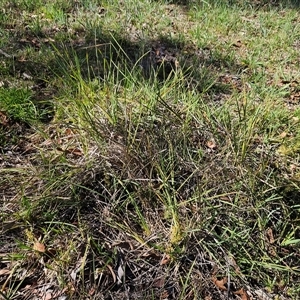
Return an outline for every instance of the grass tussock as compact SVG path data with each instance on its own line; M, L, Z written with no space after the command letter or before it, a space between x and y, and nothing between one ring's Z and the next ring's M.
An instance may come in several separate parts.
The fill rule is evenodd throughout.
M299 168L300 130L298 100L298 26L299 13L294 2L236 1L138 1L126 1L120 5L119 1L5 1L0 1L2 8L0 15L0 55L4 58L0 65L0 165L1 232L0 249L0 295L5 299L296 299L300 291L299 246Z

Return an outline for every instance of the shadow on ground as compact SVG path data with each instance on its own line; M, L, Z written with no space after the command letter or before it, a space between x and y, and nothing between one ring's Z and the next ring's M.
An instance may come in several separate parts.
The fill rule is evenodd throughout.
M233 57L232 53L223 53L218 50L207 47L199 48L192 44L179 41L165 36L161 36L157 39L138 42L132 42L121 37L115 36L104 36L103 33L95 46L92 41L86 41L86 44L75 45L76 43L69 47L65 44L61 47L56 44L56 48L59 53L49 64L56 73L62 75L61 70L65 70L69 68L70 73L74 67L79 69L82 77L88 80L98 79L103 81L111 72L116 72L115 77L122 82L122 74L128 73L140 73L140 80L152 81L156 78L161 83L169 79L177 72L181 72L185 80L185 89L200 93L212 93L216 95L220 93L227 92L236 84L222 79L225 76L236 76L244 70L245 66L241 66L236 63Z

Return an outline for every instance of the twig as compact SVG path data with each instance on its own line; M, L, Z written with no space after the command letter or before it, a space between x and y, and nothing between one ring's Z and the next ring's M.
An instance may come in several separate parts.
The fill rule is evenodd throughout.
M7 53L0 49L0 54L1 54L7 58L11 58L13 56L8 54Z

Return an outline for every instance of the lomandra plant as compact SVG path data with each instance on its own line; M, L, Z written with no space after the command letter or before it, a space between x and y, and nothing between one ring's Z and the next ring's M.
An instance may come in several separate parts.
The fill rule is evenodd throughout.
M271 103L264 105L245 93L232 98L226 105L219 107L213 113L211 104L199 99L197 94L187 97L181 94L182 87L176 75L163 83L155 81L150 85L143 85L136 80L135 73L122 70L116 63L112 63L112 68L106 82L95 84L95 80L84 80L80 77L76 82L78 87L74 106L67 109L69 116L80 116L81 127L86 129L99 146L108 167L100 173L109 180L102 183L108 195L104 196L104 189L100 194L107 201L112 200L113 209L116 219L109 222L109 226L126 233L139 243L147 245L147 237L152 238L151 246L167 253L175 263L179 257L184 256L202 240L201 235L206 237L202 242L202 255L207 255L220 265L226 264L226 258L230 253L247 274L255 272L256 276L270 285L269 278L263 277L263 268L271 268L276 275L279 270L290 273L281 263L272 263L270 246L273 242L270 237L265 238L265 230L281 217L272 209L274 200L281 201L282 197L276 195L276 189L268 188L269 184L276 184L276 179L269 166L272 160L259 151L253 152L256 142L273 134L270 119ZM244 278L235 266L235 274L230 275L237 281ZM164 226L159 230L153 222L153 218ZM278 232L287 226L280 222L276 227ZM124 221L119 214L124 211L128 214ZM196 224L191 223L188 216L191 212ZM260 264L258 259L266 255L265 261ZM113 84L121 78L121 84Z

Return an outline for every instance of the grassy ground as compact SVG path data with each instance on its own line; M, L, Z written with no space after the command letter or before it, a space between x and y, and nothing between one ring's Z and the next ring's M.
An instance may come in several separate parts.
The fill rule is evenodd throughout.
M0 298L9 299L256 299L299 299L300 289L300 182L300 101L299 83L300 15L297 1L187 1L45 0L0 0L0 204Z

